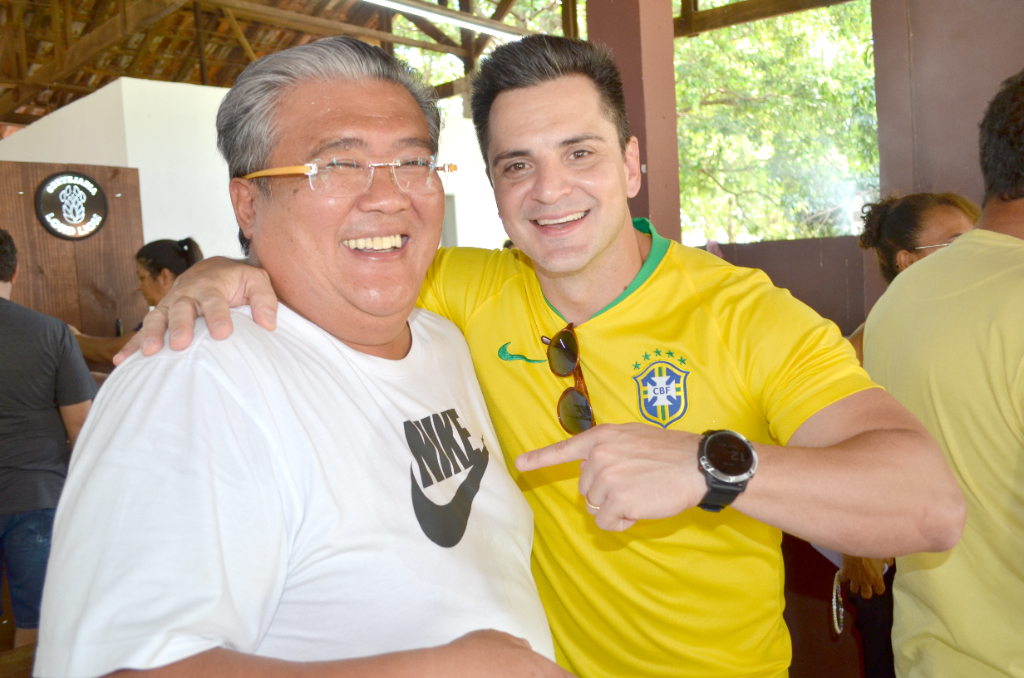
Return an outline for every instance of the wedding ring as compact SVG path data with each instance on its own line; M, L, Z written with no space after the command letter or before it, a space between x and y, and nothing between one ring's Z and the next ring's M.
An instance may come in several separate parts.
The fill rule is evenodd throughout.
M600 506L598 506L591 504L587 498L585 496L585 502L588 509L593 510L595 511L600 510Z

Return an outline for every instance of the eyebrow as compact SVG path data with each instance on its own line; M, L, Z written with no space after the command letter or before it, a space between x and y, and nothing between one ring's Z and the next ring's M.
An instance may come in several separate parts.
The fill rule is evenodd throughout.
M345 137L324 143L315 148L311 153L311 157L318 157L324 153L335 149L346 150L353 149L366 150L369 146L364 139L356 137ZM396 149L421 148L428 151L432 151L432 146L429 139L421 137L407 137L397 141L392 147Z
M587 141L596 141L607 142L603 136L595 134L583 134L566 139L558 143L558 148L563 148ZM531 153L524 149L514 149L499 154L491 161L494 163L513 158L529 156Z

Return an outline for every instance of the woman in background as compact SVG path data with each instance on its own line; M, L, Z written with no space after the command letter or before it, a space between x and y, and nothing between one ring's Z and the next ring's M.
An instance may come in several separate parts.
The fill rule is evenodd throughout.
M191 238L177 241L167 239L153 241L143 246L136 254L136 272L139 282L137 287L151 307L156 305L170 290L176 278L182 273L204 257L197 243ZM118 337L99 337L82 334L76 328L72 327L83 354L87 361L112 365L113 356L129 341L139 328Z
M864 230L858 241L862 249L874 249L879 263L880 270L887 283L891 283L898 274L920 259L949 245L960 235L972 229L980 216L980 208L968 199L953 193L918 193L902 197L890 196L877 203L865 205L863 209ZM863 324L849 336L862 363Z
M920 259L949 245L959 236L973 228L980 215L980 210L972 201L955 194L916 193L901 198L892 196L874 204L865 205L863 212L864 230L859 240L861 248L875 250L883 277L890 284L898 274ZM893 559L873 559L843 555L839 581L848 582L852 601L857 610L857 626L861 635L866 678L887 678L895 676L891 639L893 606L890 588L895 571ZM859 360L863 363L863 323L849 338L855 349Z

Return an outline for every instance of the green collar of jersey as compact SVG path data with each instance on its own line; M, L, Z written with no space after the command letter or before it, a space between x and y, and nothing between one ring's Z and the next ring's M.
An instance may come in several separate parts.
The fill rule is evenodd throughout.
M650 220L646 218L633 218L633 225L634 229L644 234L652 236L652 246L647 258L636 276L630 284L619 296L592 317L598 316L612 308L625 299L644 283L653 273L660 263L669 248L669 240L661 236L652 227ZM561 318L565 320L558 311L545 297L546 304Z

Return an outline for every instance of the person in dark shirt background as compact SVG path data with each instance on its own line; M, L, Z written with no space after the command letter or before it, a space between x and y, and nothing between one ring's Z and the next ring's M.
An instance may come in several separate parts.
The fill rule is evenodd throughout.
M83 425L97 389L72 332L64 322L10 302L12 286L18 273L16 245L8 232L0 228L0 554L8 580L15 624L15 648L36 641L41 596L49 551L54 514L67 472L69 451Z

